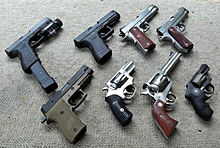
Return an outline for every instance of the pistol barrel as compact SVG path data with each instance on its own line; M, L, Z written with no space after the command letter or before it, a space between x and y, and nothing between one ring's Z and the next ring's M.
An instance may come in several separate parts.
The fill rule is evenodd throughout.
M161 70L164 75L166 75L171 71L169 70L173 70L172 69L176 64L179 60L181 55L181 53L177 53L179 52L175 53L171 52L171 53L170 57L168 61L163 67Z

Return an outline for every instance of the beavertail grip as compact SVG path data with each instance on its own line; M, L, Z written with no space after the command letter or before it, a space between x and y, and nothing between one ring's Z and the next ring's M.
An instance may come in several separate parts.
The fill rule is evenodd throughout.
M132 118L132 114L125 106L123 101L121 97L117 95L112 95L107 97L106 96L105 100L110 106L111 109L113 113L116 118L121 124L123 126L127 125L131 120Z
M154 42L152 41L141 31L140 30L138 27L134 27L130 29L131 34L134 36L138 43L136 44L140 44L137 46L141 46L138 48L141 48L143 51L145 53L155 48L156 46Z
M171 27L168 29L168 32L180 45L183 49L186 49L181 51L183 52L188 52L193 48L193 44L179 32L173 27Z
M168 116L165 111L165 103L159 99L154 103L152 112L153 118L154 118L156 123L166 138L167 138L171 135L175 128L178 122L178 121L175 120Z

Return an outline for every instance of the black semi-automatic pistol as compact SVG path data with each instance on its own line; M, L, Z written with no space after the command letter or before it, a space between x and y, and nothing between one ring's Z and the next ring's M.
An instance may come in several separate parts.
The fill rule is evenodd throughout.
M35 49L40 45L47 40L52 36L57 33L58 29L59 31L60 29L63 24L58 18L54 21L53 21L47 17L46 17L37 24L26 34L20 38L5 50L7 54L10 58L19 57L23 69L25 73L29 73L27 74L33 73L33 74L41 85L41 86L45 91L46 93L50 93L58 87L57 84L53 78L49 76L49 75L41 64L41 62L37 54Z
M105 40L109 37L114 33L113 25L114 25L119 21L120 17L119 13L117 13L117 12L113 10L110 12L102 18L92 27L90 27L85 31L77 37L74 40L75 45L80 48L87 47L91 50L92 54L94 57L97 63L102 64L104 64L112 55L112 50L109 49L108 46L103 40Z

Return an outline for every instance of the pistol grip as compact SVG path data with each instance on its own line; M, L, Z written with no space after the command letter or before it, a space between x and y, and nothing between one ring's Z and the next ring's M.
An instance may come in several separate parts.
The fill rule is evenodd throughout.
M8 48L5 50L7 54L10 58L19 57L22 67L22 68L26 74L27 72L28 74L33 73L39 83L46 93L49 93L55 90L58 86L54 79L51 77L49 75L41 64L40 60L37 55L33 50L27 41L25 41L17 45L22 38L21 38L18 40Z
M170 27L168 30L168 32L178 43L181 47L180 47L174 43L178 49L179 47L182 52L188 52L193 48L193 44L179 32L173 27Z
M140 30L138 27L134 27L130 29L131 34L132 34L137 41L137 43L136 43L139 49L140 48L141 50L144 54L149 51L155 48L156 47L155 43L148 38L145 34L146 33L144 33L141 31Z
M105 100L110 106L111 109L113 113L116 118L121 124L123 126L127 125L131 120L132 118L132 114L125 106L123 101L121 97L117 95L112 95L107 97L106 96Z
M54 106L46 115L47 119L49 122L53 121L57 123L59 126L65 138L69 141L73 143L75 143L86 131L86 125L83 123L81 121L75 114L62 98Z
M175 120L168 116L165 111L165 103L159 99L154 103L152 113L153 117L155 120L155 121L159 128L162 132L167 139L172 133L175 129L176 125L177 125L178 121Z
M109 49L108 46L98 34L99 33L93 32L86 38L86 40L81 43L85 46L83 47L88 47L91 51L94 58L95 58L96 62L102 65L103 64L107 62L107 60L111 58L112 54L112 50ZM74 39L75 45L78 45L75 40Z
M23 37L22 37L18 40L8 48L5 51L10 58L19 57L22 67L22 69L23 69L25 73L31 73L31 72L30 68L33 63L37 61L39 61L39 59L36 53L34 53L33 49L31 47L28 42L29 41L24 41L21 43L19 43L21 39L22 40ZM17 45L18 44L20 45Z
M205 101L205 98L201 96L199 97L200 96L195 96L191 94L190 96L186 95L186 97L191 103L192 104L195 111L197 115L203 119L203 120L208 121L210 119L214 112L210 107Z
M34 63L30 68L31 71L40 84L43 89L46 93L49 93L55 90L58 86L54 79L51 77L49 75L45 69L44 68L39 61L38 61Z

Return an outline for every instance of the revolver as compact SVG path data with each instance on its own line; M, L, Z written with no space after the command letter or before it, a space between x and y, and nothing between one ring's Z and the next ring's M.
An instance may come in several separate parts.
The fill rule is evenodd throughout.
M130 75L130 73L134 71L135 66L133 62L131 61L129 61L115 74L107 84L107 87L104 87L103 90L107 90L108 91L106 97L105 96L105 101L109 104L111 109L113 113L116 118L121 124L123 126L127 125L131 120L132 118L132 114L125 106L125 102L124 104L123 100L128 100L132 99L136 91L136 87L133 84L133 79Z
M95 59L97 63L102 64L106 63L109 58L111 58L112 54L112 50L109 49L108 46L103 40L105 40L109 37L114 33L113 25L114 25L119 21L120 17L119 13L117 13L117 12L113 10L110 12L102 18L92 27L90 27L85 31L84 32L74 39L75 46L79 47L80 48L87 47L91 50L92 54Z
M152 4L138 16L137 17L134 21L130 22L127 26L122 27L120 30L119 36L123 37L122 41L126 40L127 39L132 39L135 44L144 54L153 49L156 47L155 43L148 38L145 34L145 33L149 28L149 26L148 21L152 19L152 17L156 15L159 9L158 8L158 7Z
M41 119L41 123L44 123L46 120L48 124L52 122L56 122L60 128L63 133L65 138L72 143L75 143L86 131L86 126L76 115L73 111L82 104L87 95L82 90L91 80L93 72L93 70L88 67L84 65L78 71L67 83L61 90L57 91L53 97L45 104L42 106L41 110L44 116Z
M209 69L210 69L208 65L204 64L202 64L200 68L191 79L186 86L187 88L185 96L191 103L197 115L203 119L203 120L208 121L211 117L213 115L213 111L210 107L205 101L206 101L211 98L214 93L214 87L211 83L211 79L212 80L208 74Z
M189 11L183 7L182 7L180 8L179 8L177 13L173 16L172 16L170 20L156 30L158 34L159 41L170 40L179 51L182 52L186 53L190 51L193 47L193 45L188 39L183 36L181 32L182 32L185 30L185 26L183 23L183 21L187 18Z
M54 21L53 21L47 17L46 17L33 27L28 33L21 37L6 49L5 51L10 58L20 57L19 58L21 62L21 65L24 72L29 74L32 73L36 78L46 93L50 93L58 87L57 84L53 78L49 76L49 75L41 64L41 62L37 54L35 49L44 42L57 33L58 29L59 31L60 29L63 24L58 18Z
M175 53L171 52L168 62L164 65L162 69L159 70L145 83L143 85L144 92L140 93L143 95L147 95L151 97L152 99L153 105L152 114L155 122L166 138L167 138L171 135L175 128L178 122L174 119L168 116L166 112L166 111L170 111L172 110L175 103L176 99L175 95L171 92L172 81L168 76L168 74L171 70L176 64L179 60L181 53Z

